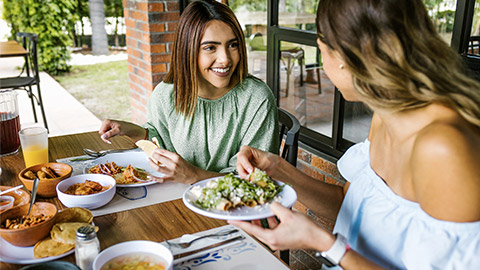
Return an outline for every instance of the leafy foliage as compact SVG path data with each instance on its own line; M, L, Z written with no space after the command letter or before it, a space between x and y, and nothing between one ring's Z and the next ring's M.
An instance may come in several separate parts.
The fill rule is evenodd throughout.
M12 37L15 37L17 32L27 32L39 34L38 51L39 49L39 65L41 69L53 74L63 71L68 71L69 67L67 63L70 57L70 53L67 47L72 45L72 40L67 31L73 28L74 23L80 18L76 14L77 0L47 0L43 1L33 0L3 0L3 14L4 18L11 26Z

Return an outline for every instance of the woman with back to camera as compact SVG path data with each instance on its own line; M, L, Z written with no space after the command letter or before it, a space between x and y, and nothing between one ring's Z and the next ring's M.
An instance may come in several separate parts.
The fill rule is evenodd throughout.
M281 222L269 218L270 229L264 229L254 222L229 221L255 236L274 249L310 249L319 251L318 255L325 264L338 265L345 269L477 269L480 264L480 84L465 75L460 56L449 47L436 32L421 0L319 0L317 14L318 45L322 54L324 71L348 101L362 101L374 111L368 139L351 147L338 162L338 169L347 182L343 188L318 181L297 170L278 156L245 145L238 154L237 169L243 178L255 167L265 170L273 178L290 183L298 193L300 201L317 214L336 220L333 234L321 228L304 215L287 209L276 203L271 203L271 209Z
M153 157L164 165L162 167L150 162L157 171L166 175L157 181L176 181L190 184L208 178L235 171L236 155L242 145L249 145L277 154L279 149L276 104L273 94L266 84L260 80L248 74L245 41L242 30L232 10L227 6L213 0L191 2L181 15L175 37L170 70L163 80L154 90L148 101L148 122L142 127L132 123L107 119L103 121L99 132L105 142L115 135L126 135L135 141L146 138L156 137L160 144L160 149L156 149Z

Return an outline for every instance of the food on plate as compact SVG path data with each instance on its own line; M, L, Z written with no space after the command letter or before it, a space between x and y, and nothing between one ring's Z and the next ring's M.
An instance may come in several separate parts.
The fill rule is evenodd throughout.
M40 170L36 172L36 173L30 170L29 170L24 173L24 177L30 179L30 180L34 180L37 176L40 180L44 180L53 179L59 177L51 168L47 166L43 166Z
M152 157L153 153L156 148L159 148L159 144L157 138L153 136L152 141L146 140L140 140L136 142L136 145L140 148L145 152L147 156L159 165L161 164L161 163Z
M55 241L49 237L48 237L36 243L34 247L34 258L41 258L53 256L57 256L65 253L73 249L76 246L73 244L67 244Z
M43 222L47 220L53 216L51 215L46 215L40 214L33 216L33 215L14 218L10 219L8 218L2 223L0 227L4 229L21 229L30 227ZM21 224L20 221L22 220L23 217L23 220Z
M129 165L126 167L119 166L114 163L116 162L108 162L104 163L100 163L93 167L88 170L89 173L102 174L109 175L115 178L117 184L134 184L149 181L149 175L143 169L132 167L134 166Z
M94 181L88 180L87 180L83 183L77 183L70 186L65 192L66 193L72 195L88 195L92 194L99 193L108 189L112 186L111 185L107 186L103 186L99 183Z
M56 223L52 228L50 233L51 239L58 242L66 244L75 244L76 234L77 229L83 226L90 225L89 223L79 222L68 222L64 223ZM98 227L95 226L95 231L98 231Z
M49 236L41 240L35 244L33 252L34 254L34 258L41 258L61 255L75 248L76 231L79 227L92 224L93 219L93 215L90 210L79 207L73 207L71 208L67 208L57 213L55 223L50 231ZM95 226L95 230L98 231L98 227Z
M115 257L104 264L100 269L101 270L127 269L134 269L157 270L164 270L166 263L162 258L156 255L147 253L139 252L134 252Z
M204 209L214 209L226 211L230 210L236 207L243 206L253 207L257 205L262 205L267 203L276 197L283 189L283 184L281 187L264 172L256 168L247 180L234 176L233 174L229 174L223 177L211 180L203 187L197 185L192 188L191 192L196 199L195 204Z
M70 207L72 208L67 208L63 210L58 213L56 219L55 223L73 222L77 222L92 223L93 219L93 215L91 211L85 208L79 207Z

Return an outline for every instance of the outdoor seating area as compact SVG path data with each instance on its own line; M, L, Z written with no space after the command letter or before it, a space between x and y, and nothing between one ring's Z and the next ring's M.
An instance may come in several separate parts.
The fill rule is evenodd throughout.
M477 164L480 159L480 11L473 1L461 0L317 1L144 0L74 1L60 0L49 3L0 0L0 270L68 269L81 270L131 269L182 270L438 269L476 269L480 262L480 173Z

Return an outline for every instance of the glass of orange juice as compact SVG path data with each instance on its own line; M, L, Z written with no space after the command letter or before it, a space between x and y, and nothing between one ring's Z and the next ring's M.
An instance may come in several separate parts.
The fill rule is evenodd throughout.
M27 167L44 163L48 163L48 132L46 128L42 127L27 127L29 128L24 128L19 131L19 135L26 168Z

